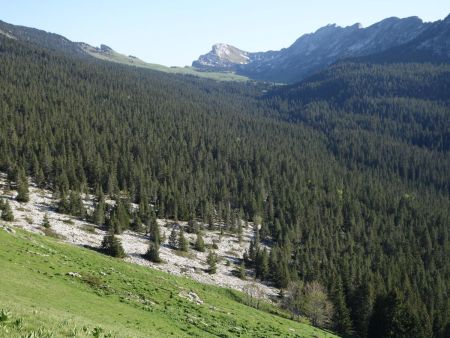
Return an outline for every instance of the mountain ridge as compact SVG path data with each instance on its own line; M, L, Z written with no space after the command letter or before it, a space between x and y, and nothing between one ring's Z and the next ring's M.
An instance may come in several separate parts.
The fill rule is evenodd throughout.
M358 23L344 27L332 24L321 27L314 32L302 35L291 45L278 51L256 52L257 53L248 52L239 49L247 58L247 62L223 62L214 48L208 53L203 55L197 60L192 63L192 67L205 71L232 71L256 80L286 83L295 83L324 68L342 59L364 57L368 55L381 53L395 47L401 50L402 46L409 43L424 34L438 35L442 38L429 42L437 45L441 44L446 61L450 56L450 43L441 43L448 40L446 33L439 31L448 18L434 22L425 22L417 16L412 16L405 18L390 17L364 28ZM230 50L236 47L227 45ZM433 29L438 31L433 33Z
M30 43L43 48L75 58L87 60L100 60L108 62L112 62L134 67L143 68L168 73L210 78L222 81L244 81L248 80L246 77L228 73L227 74L215 72L200 72L190 67L171 67L147 62L135 56L123 54L104 44L96 47L84 42L74 42L61 35L43 30L19 25L14 25L0 20L0 37L17 40L26 43Z

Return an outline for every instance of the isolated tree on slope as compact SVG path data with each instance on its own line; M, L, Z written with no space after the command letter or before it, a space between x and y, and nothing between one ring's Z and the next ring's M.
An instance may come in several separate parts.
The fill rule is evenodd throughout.
M168 242L169 246L173 249L177 249L178 241L177 237L177 232L175 228L176 227L173 227L169 237L169 241Z
M125 252L120 241L115 235L113 231L109 231L105 236L102 242L101 247L104 253L113 257L122 258L126 256Z
M23 169L19 170L19 175L17 184L17 188L18 194L16 198L17 201L22 202L28 202L29 200L29 189L28 182L27 178Z
M155 263L159 263L162 261L159 255L159 249L160 247L158 242L155 242L151 240L150 239L148 248L144 256L147 259Z
M239 266L238 275L238 277L243 280L247 279L246 278L245 263L245 262L246 261L242 260Z
M8 201L3 201L2 199L2 202L0 206L1 212L1 219L8 222L14 221L14 216L12 210Z
M153 221L151 221L150 229L149 237L150 235L149 245L146 253L144 257L149 260L156 263L160 263L162 261L159 255L160 243L160 235L159 226L156 221L156 217Z
M207 261L209 268L208 270L209 274L215 274L217 271L217 255L214 251L210 251L207 257Z
M203 238L201 232L198 232L195 244L195 249L200 252L204 252L205 250L205 246Z
M48 216L47 212L46 214L45 212L43 219L42 226L45 228L50 228L51 226Z
M161 236L159 226L156 220L156 217L154 216L152 217L151 217L148 231L149 233L150 240L151 240L154 242L159 244L161 241Z
M184 232L183 227L180 227L180 229L178 239L178 246L179 250L186 252L187 252L189 247L189 243L185 236L184 237Z

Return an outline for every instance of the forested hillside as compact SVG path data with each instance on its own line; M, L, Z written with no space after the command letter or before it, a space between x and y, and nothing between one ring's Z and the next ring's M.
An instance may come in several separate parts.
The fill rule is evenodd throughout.
M293 281L318 281L325 286L334 304L334 330L366 337L386 337L393 329L399 337L447 337L449 333L450 250L449 235L450 213L450 139L449 67L436 65L391 65L340 64L300 84L276 89L253 83L223 83L186 76L177 76L90 60L78 60L5 38L0 38L0 170L8 172L11 182L28 174L41 186L51 188L62 198L71 192L91 191L140 204L139 217L143 221L154 211L157 217L187 220L196 218L211 224L218 221L229 224L229 231L235 231L234 221L241 218L262 224L245 259L247 265L255 268L258 277L285 289ZM108 222L117 233L128 228L136 215L127 210L128 216ZM258 248L261 241L271 247L270 254ZM262 273L261 264L269 264L269 272Z

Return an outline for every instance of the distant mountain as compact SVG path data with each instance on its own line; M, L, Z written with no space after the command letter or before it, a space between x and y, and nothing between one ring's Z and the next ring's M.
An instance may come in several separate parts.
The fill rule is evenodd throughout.
M201 70L220 70L224 71L237 70L237 66L242 65L254 64L269 60L275 56L278 52L268 52L252 53L241 50L233 46L226 44L219 43L214 45L209 53L200 56L198 60L193 62L192 66Z
M356 60L367 62L387 63L392 62L432 62L436 63L443 62L450 62L450 15L445 18L445 19L434 22L428 25L427 29L413 39L406 43L386 50L381 52L362 57Z
M1 21L0 22L0 34L8 38L15 39L19 41L35 44L39 46L53 51L62 52L67 55L82 57L88 57L89 55L78 43L70 41L70 40L60 35L33 28L22 26L14 25Z
M359 57L381 52L406 44L420 37L425 37L418 49L439 48L441 56L449 52L448 41L448 28L447 20L432 23L424 23L419 17L411 17L402 19L391 17L365 28L358 24L346 27L328 25L319 29L313 33L303 35L288 48L276 51L252 53L241 50L229 45L218 44L213 46L212 51L202 56L192 64L195 68L206 71L232 71L259 80L287 83L297 82L317 71L341 59Z
M154 70L169 73L189 75L211 78L218 80L247 81L246 77L230 74L210 72L200 72L190 67L170 67L146 62L135 56L122 54L108 46L103 44L99 47L95 47L83 42L74 42L60 35L29 27L15 25L0 21L0 37L4 37L35 45L68 56L85 59L99 59L105 61Z
M85 58L93 57L109 61L119 62L119 59L123 63L129 63L144 62L133 56L128 56L118 53L111 48L103 44L99 47L95 47L83 42L74 42L60 35L33 28L22 26L13 25L2 21L0 21L0 34L6 37L20 41L34 44L53 51L61 52L67 55Z

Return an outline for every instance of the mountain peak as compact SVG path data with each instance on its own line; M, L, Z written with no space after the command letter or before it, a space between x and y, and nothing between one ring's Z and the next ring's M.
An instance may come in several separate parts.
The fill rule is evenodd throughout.
M100 46L100 51L104 53L111 53L115 51L110 47L106 45L102 44Z
M360 57L380 52L408 43L427 30L430 24L423 22L419 17L410 17L404 18L390 17L365 28L359 23L344 27L333 23L320 28L312 33L302 35L290 47L277 51L251 53L243 51L227 44L215 44L210 52L201 56L198 60L193 62L193 67L208 70L231 71L257 80L261 80L287 83L299 81L311 74L341 59ZM450 18L444 19L450 22Z
M250 60L249 56L251 53L246 52L231 45L223 43L217 43L212 46L211 51L206 54L200 56L198 60L193 63L193 66L197 68L202 68L215 67L223 70L228 69L236 65L247 64Z

